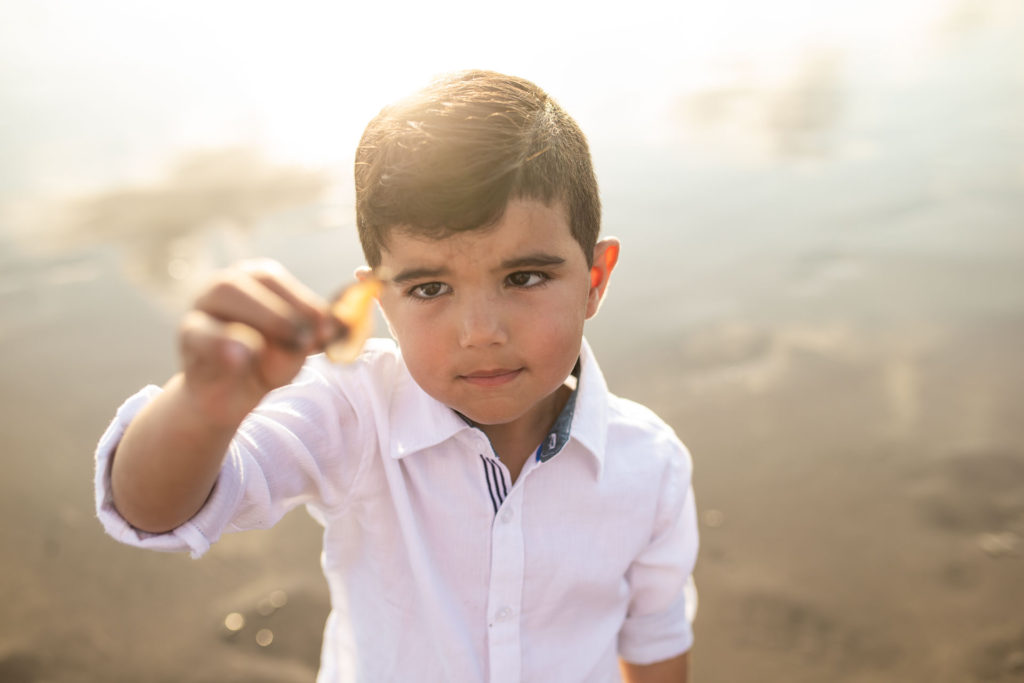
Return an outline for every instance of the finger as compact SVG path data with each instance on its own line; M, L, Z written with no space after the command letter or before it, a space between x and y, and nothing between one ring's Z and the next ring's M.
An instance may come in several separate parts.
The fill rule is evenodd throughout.
M305 352L315 344L315 322L270 288L241 270L233 270L221 274L196 301L195 309L223 322L237 322L249 327L262 335L267 342L295 352Z
M209 384L220 383L225 389L230 385L241 389L243 394L259 396L292 380L304 364L305 357L268 343L259 332L242 323L221 321L200 311L192 311L186 315L181 326L181 346L186 375L196 382Z
M274 352L257 331L240 323L226 323L199 311L192 311L183 318L180 329L181 352L185 381L197 403L211 419L231 423L238 420L254 408L267 392L290 381L302 362L291 355L291 367L284 367L287 359L282 351ZM285 363L278 363L281 368L275 372L267 372L268 358L276 355Z
M248 326L240 323L226 323L202 311L191 311L183 317L179 332L181 349L186 372L196 379L207 381L230 375L237 375L250 372L255 358L262 352L266 345L260 333Z
M277 295L291 306L298 314L312 325L317 337L316 341L318 346L324 344L334 333L330 318L327 312L327 302L276 261L262 259L241 263L240 268Z

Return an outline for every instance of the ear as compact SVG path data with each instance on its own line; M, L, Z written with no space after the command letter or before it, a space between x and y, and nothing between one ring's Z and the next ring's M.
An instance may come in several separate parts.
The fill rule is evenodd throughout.
M588 295L586 315L588 319L594 316L597 312L605 294L611 274L617 264L620 248L620 241L612 236L601 240L595 245L593 263L590 272L590 287Z

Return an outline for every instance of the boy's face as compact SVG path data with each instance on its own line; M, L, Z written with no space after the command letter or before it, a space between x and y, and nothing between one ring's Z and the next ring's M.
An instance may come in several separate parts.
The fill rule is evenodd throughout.
M543 420L551 408L555 393L572 370L580 352L584 321L596 313L619 247L615 239L604 240L595 248L597 275L593 276L578 242L572 237L564 207L531 200L512 200L495 227L460 233L437 241L395 228L389 234L380 267L388 279L380 294L381 305L413 378L428 394L481 425L508 424L520 419Z

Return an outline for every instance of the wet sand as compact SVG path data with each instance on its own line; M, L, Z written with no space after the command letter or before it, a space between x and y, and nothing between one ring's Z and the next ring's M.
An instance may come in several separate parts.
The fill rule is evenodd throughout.
M794 259L767 294L735 296L738 313L686 317L708 293L680 288L671 302L627 283L637 264L624 252L622 281L589 331L614 391L649 404L673 425L694 453L703 545L697 575L701 596L694 661L695 681L1020 681L1024 675L1024 425L1019 420L1024 380L1024 310L1014 300L994 304L1007 286L1024 284L1005 248L960 259L848 253ZM65 260L19 261L8 244L4 263L24 286L7 285L0 362L6 476L2 479L0 681L309 681L314 678L327 596L318 567L319 528L300 510L269 531L227 536L201 561L125 548L104 536L92 514L91 447L122 398L146 382L159 381L173 369L173 313L154 307L150 299L119 275L115 253L99 249ZM912 307L897 299L950 290L959 292L967 306L942 298ZM623 337L620 320L656 320L638 336ZM229 614L240 613L245 625L233 632L224 625Z

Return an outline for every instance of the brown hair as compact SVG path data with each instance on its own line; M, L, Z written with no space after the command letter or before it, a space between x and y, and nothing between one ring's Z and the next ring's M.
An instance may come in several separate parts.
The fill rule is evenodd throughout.
M389 230L396 227L440 239L461 231L487 227L499 221L510 199L536 199L548 204L564 201L572 235L580 245L590 266L600 226L600 201L588 145L577 123L541 89L527 80L488 71L464 71L441 77L410 97L382 110L366 127L356 153L355 168L357 227L368 266L378 267Z

